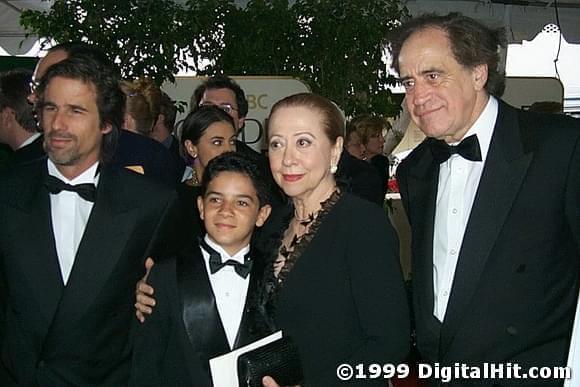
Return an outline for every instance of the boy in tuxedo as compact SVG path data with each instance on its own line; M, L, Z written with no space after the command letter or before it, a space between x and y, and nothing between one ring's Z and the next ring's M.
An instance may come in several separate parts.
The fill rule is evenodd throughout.
M133 358L131 384L136 386L151 385L181 385L212 386L209 368L209 359L221 355L258 339L258 334L253 327L252 309L249 301L256 290L263 271L263 264L250 248L250 242L255 226L262 226L270 214L266 184L255 164L245 155L230 152L218 156L209 163L204 173L201 194L197 201L200 213L207 233L203 238L193 241L176 256L161 260L153 267L148 280L155 290L155 310L137 330Z

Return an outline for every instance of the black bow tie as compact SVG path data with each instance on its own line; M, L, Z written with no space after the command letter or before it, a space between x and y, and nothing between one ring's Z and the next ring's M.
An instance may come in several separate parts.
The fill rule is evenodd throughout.
M204 238L200 238L199 242L201 246L209 255L209 262L210 270L211 274L214 274L225 266L233 266L236 273L240 276L245 279L249 275L252 266L252 262L248 253L244 257L244 263L241 263L234 260L230 259L225 262L222 262L221 255L216 251L208 245Z
M83 199L91 202L95 202L96 193L96 189L95 185L91 183L87 183L75 185L71 185L64 182L58 178L48 174L45 184L49 192L53 194L57 194L64 190L67 191L75 192Z
M458 145L449 145L444 141L433 138L429 138L428 143L434 158L438 163L442 163L446 161L454 154L458 154L467 160L476 161L482 161L481 151L480 149L479 142L476 135L472 135L462 140Z

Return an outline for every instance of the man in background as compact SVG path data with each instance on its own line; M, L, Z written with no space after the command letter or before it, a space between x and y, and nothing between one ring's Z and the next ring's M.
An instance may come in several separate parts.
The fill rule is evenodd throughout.
M150 137L164 145L169 151L177 167L182 177L185 167L185 163L182 157L181 158L179 140L173 135L177 113L177 108L174 102L166 93L162 92L162 98L160 106L160 113L156 121L150 134Z
M43 136L37 130L37 125L33 113L33 109L27 100L29 92L32 75L30 71L22 70L12 70L0 74L0 143L7 144L14 152L11 160L11 164L16 164L36 159L44 156L44 151L42 146L43 140Z

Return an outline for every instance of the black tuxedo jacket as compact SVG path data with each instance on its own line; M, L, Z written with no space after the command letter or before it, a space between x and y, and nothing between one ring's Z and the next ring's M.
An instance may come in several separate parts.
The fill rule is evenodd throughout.
M43 147L43 143L44 135L42 135L37 138L31 143L23 147L16 150L13 155L11 161L13 165L19 164L34 160L41 158L45 156L45 152Z
M425 142L419 145L398 168L398 180L402 198L412 229L413 275L413 292L418 348L425 360L447 363L515 362L525 367L535 365L565 365L578 289L580 246L580 121L563 116L534 114L517 110L500 101L498 115L487 158L463 239L445 319L440 325L433 315L433 232L439 168Z
M181 182L186 166L184 158L181 156L180 149L179 140L172 134L170 135L171 143L167 149L168 149L174 164L175 171L178 178L178 182Z
M159 386L163 385L204 387L212 385L208 360L231 351L219 314L204 260L198 243L193 243L176 256L156 263L151 272L149 282L155 290L156 304L153 312L137 330L130 384L136 386ZM250 343L264 336L263 332L257 330L256 313L252 299L255 293L264 268L262 260L252 251L253 263L245 308L234 349Z
M169 187L174 188L180 183L183 173L183 168L178 165L168 149L161 143L148 137L122 129L119 136L118 143L113 156L112 164L122 167L142 167L144 175L154 180L165 184Z
M176 198L174 193L131 172L105 166L101 168L96 200L83 235L67 285L63 284L52 230L49 194L44 184L47 173L46 158L16 167L0 179L0 279L6 292L2 293L0 329L0 385L55 386L78 385L119 385L127 383L130 369L130 328L134 319L134 286L144 271L143 264L145 256L165 250L163 243L170 243L171 225Z

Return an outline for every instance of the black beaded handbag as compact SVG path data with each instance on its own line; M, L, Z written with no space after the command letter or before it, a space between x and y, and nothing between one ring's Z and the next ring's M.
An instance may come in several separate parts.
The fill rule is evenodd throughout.
M245 387L262 387L262 378L265 376L271 376L281 386L290 386L299 385L303 380L303 373L298 351L296 346L290 337L282 337L282 338L243 354L238 357L238 369L239 385Z

